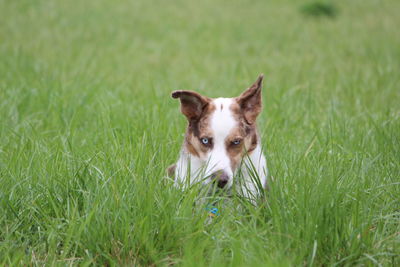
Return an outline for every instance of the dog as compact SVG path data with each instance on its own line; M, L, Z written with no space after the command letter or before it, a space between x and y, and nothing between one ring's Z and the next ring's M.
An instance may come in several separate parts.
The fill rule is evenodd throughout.
M268 175L266 159L262 149L260 137L256 125L256 119L262 109L262 89L263 75L261 74L255 83L243 92L240 96L233 98L210 98L193 91L180 90L172 92L172 98L180 100L182 113L189 120L183 144L178 161L167 169L168 176L174 177L176 186L185 188L199 182L205 185L211 184L222 190L229 190L233 187L244 197L252 199L260 195L260 188L265 189ZM241 179L240 183L234 179Z

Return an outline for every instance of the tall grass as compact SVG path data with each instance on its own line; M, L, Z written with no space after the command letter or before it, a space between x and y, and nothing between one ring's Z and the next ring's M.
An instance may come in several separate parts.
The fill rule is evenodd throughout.
M327 20L306 17L299 11L306 1L144 1L14 1L0 0L0 264L5 265L67 265L72 264L221 266L376 265L396 266L400 264L400 90L400 37L398 33L400 1L334 1L340 12L335 18ZM210 221L204 208L195 206L200 187L181 192L166 178L165 168L177 159L186 122L178 109L179 103L170 98L170 91L177 89L192 89L210 96L236 96L262 72L266 74L263 94L265 107L258 121L271 175L265 201L256 207L235 196L219 207L220 215Z

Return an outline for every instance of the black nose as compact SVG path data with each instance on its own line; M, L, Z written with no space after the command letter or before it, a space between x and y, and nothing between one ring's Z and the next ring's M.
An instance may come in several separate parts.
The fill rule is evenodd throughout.
M218 172L214 172L211 176L212 179L216 182L218 187L220 188L224 188L227 184L229 180L229 177L225 172L221 171L216 171Z

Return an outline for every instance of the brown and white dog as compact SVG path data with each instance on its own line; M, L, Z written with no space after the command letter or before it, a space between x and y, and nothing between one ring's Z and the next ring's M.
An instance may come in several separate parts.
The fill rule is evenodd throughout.
M180 99L182 112L188 120L188 125L183 146L177 163L168 168L169 175L175 177L175 185L184 187L200 182L206 184L214 183L220 188L229 189L235 184L244 197L253 198L259 194L259 187L265 188L267 180L267 167L256 126L256 119L262 109L262 99L261 94L263 75L260 75L256 82L239 96L234 98L209 98L192 91L174 91L171 97ZM234 183L235 177L241 177L241 183Z

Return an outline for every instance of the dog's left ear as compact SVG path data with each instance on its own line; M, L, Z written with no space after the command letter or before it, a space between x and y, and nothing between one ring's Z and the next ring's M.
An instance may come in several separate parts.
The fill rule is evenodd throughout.
M192 91L178 90L180 91L176 91L172 92L172 97L176 99L177 98L179 98L181 103L181 112L186 116L189 121L198 120L201 116L205 107L209 104L210 100L209 98Z
M245 119L249 124L253 124L256 120L257 116L258 116L262 109L262 97L261 95L262 83L264 76L262 73L258 78L256 82L252 85L238 97L235 99L241 108Z

